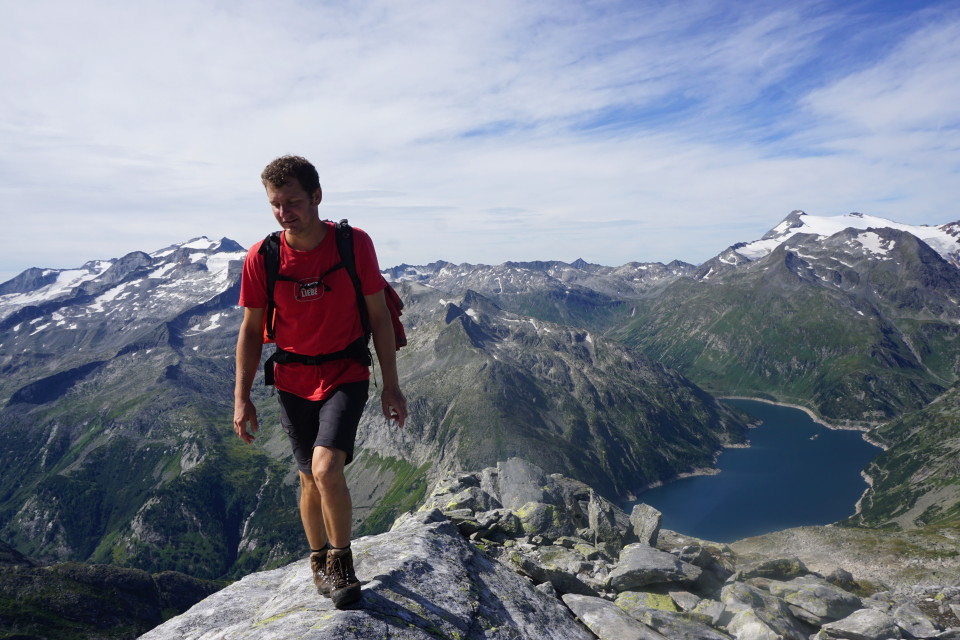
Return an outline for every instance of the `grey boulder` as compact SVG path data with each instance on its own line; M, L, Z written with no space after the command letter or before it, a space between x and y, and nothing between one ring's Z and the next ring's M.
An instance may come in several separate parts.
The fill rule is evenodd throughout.
M611 588L618 592L633 590L652 584L676 582L681 583L695 582L703 572L699 567L683 562L673 555L643 544L630 544L622 549L618 563L610 574L608 581Z
M837 587L821 578L809 575L785 582L771 581L768 586L768 591L796 608L791 611L811 624L819 625L841 619L862 608L861 600L856 596Z
M817 640L885 640L901 638L902 634L893 617L881 611L870 609L862 609L841 620L824 625L816 636Z
M615 604L601 598L572 594L562 596L563 601L577 617L600 640L668 640L664 636L629 615Z
M652 506L642 503L634 505L631 512L630 519L634 534L639 538L640 542L652 547L656 546L658 540L662 519L662 513Z

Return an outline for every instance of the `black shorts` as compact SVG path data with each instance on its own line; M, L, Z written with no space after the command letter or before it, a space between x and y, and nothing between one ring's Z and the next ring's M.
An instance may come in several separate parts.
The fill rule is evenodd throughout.
M347 452L346 465L352 461L357 428L368 397L369 380L342 384L326 400L316 401L308 400L291 393L278 390L281 423L289 438L298 469L308 475L312 473L313 449L318 446L338 449Z

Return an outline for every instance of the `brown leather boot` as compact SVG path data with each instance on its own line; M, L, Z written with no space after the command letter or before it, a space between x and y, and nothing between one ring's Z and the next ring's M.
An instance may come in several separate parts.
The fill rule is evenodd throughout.
M330 596L336 608L342 609L359 600L361 596L361 585L355 574L351 547L345 549L331 548L327 553L326 575L332 584Z
M330 597L330 594L333 589L333 584L326 571L328 549L324 549L318 552L311 552L310 557L310 564L314 582L319 593L326 597Z

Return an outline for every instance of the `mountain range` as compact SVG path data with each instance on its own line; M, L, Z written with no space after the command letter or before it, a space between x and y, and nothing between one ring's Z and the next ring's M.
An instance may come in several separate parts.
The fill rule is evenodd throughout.
M745 442L748 418L717 401L717 396L742 395L807 406L830 424L867 428L888 448L868 472L877 479L858 524L911 527L955 517L957 467L929 464L929 451L943 443L925 429L931 411L957 406L955 386L960 370L960 222L933 227L906 225L858 214L825 219L795 211L759 240L733 245L702 265L645 263L608 267L583 262L521 262L498 265L401 265L384 271L402 293L410 345L399 352L400 375L412 409L409 428L392 431L369 406L358 433L358 457L348 469L360 534L384 531L398 514L415 507L433 481L450 470L482 468L516 455L589 484L608 499L622 502L683 474L706 472L722 447ZM0 539L39 560L101 562L153 571L176 570L201 578L234 578L299 557L303 552L293 468L273 398L261 386L255 396L264 424L254 446L245 446L230 432L234 347L241 311L236 306L244 248L232 241L201 238L150 253L138 252L68 270L29 269L0 288ZM891 471L906 446L929 475L904 494L902 476Z

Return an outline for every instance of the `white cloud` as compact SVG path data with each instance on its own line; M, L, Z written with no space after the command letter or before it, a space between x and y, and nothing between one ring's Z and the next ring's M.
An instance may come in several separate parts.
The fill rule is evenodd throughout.
M867 135L878 132L940 131L946 128L956 129L960 120L960 22L954 21L932 24L909 35L884 58L875 65L846 77L809 95L806 102L819 120L828 125L847 128L851 134Z
M17 246L0 265L8 277L28 266L67 267L136 250L149 251L202 234L253 243L273 226L257 178L265 162L282 153L302 153L317 163L325 190L324 216L345 217L373 232L384 265L445 259L457 262L583 258L612 265L633 260L704 260L735 241L755 239L795 207L828 216L859 210L907 222L940 223L956 218L958 15L947 3L904 13L910 20L885 14L855 15L826 3L630 2L310 2L45 2L10 4L0 27L0 217ZM861 41L846 38L853 20Z

